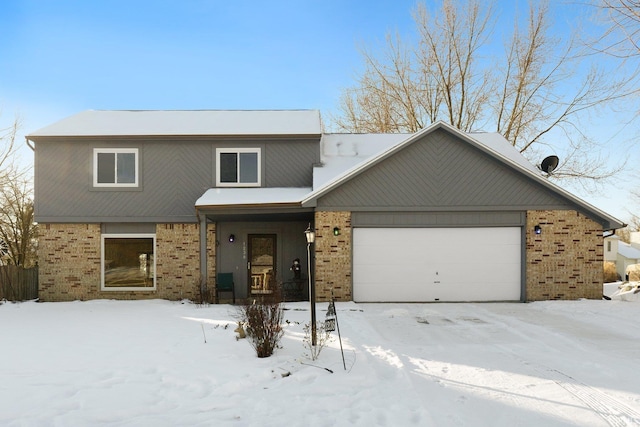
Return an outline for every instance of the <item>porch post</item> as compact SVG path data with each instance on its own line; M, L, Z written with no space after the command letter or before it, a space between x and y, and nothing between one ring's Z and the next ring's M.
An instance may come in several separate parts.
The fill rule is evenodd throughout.
M207 219L205 214L199 212L198 216L200 225L199 230L200 256L200 286L201 296L203 299L206 294L208 277L207 262Z

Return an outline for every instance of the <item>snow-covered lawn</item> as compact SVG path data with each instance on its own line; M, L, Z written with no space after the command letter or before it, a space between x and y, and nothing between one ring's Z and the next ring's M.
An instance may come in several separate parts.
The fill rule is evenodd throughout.
M336 338L314 363L305 357L302 327L310 318L309 303L287 303L285 332L280 349L270 358L258 359L247 340L235 340L236 309L228 305L199 306L186 302L103 300L67 303L5 303L0 306L1 341L0 354L0 426L292 426L609 426L640 425L640 302L610 301L462 304L336 304L347 367L345 371ZM318 303L318 319L324 319L327 303Z

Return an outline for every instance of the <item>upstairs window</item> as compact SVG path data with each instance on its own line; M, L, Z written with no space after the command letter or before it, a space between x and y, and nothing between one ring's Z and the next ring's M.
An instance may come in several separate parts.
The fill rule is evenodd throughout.
M260 158L260 148L254 148L236 149L216 148L216 185L222 187L257 187L261 185Z
M93 169L93 185L96 187L138 187L138 149L108 149L96 148L94 150Z

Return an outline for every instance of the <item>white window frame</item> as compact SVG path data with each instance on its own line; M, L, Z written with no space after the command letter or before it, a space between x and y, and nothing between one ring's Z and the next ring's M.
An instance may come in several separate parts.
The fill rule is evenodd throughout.
M157 287L157 274L156 261L157 257L156 236L155 234L147 233L133 233L129 234L117 233L108 234L106 233L101 235L101 291L109 292L110 291L132 291L143 292L156 291ZM105 286L105 239L114 238L124 239L128 238L132 239L137 238L150 238L153 242L153 286L145 287L129 287L125 286L121 287L109 287Z
M136 148L93 148L93 187L139 187L139 150ZM133 153L135 156L134 168L135 167L134 173L135 175L133 183L98 183L98 154L105 154L114 154L116 158L115 164L114 179L117 180L117 166L118 168L117 157L117 153Z
M261 148L216 148L216 187L261 187ZM257 182L249 183L243 183L239 182L240 172L240 153L257 153ZM237 154L237 182L221 182L220 171L221 173L220 160L220 154L232 153Z

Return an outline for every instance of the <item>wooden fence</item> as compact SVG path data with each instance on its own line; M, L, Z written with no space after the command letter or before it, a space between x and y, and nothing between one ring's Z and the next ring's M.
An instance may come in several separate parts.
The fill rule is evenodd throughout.
M28 268L24 268L12 265L0 266L0 300L19 301L33 300L38 298L38 267Z

